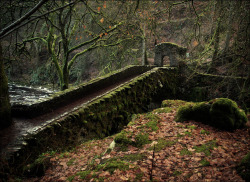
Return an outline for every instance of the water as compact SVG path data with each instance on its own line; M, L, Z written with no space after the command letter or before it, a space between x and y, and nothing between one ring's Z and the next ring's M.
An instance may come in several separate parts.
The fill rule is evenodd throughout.
M10 101L11 105L19 104L30 105L34 103L44 99L48 97L54 93L54 92L45 88L39 87L38 88L32 87L24 86L13 84L9 84L9 89Z

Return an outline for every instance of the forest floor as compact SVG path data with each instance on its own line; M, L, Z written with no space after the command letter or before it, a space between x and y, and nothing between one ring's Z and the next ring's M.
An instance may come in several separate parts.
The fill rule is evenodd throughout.
M207 125L193 121L188 121L181 123L177 123L174 119L176 112L176 106L170 108L160 108L148 113L134 115L130 123L118 134L99 140L94 140L81 144L70 151L61 153L52 152L43 155L50 158L51 166L45 171L45 176L41 177L27 179L24 181L125 181L244 181L237 173L235 168L250 149L250 139L248 129L242 129L232 132L222 131ZM116 142L115 146L113 145L115 140Z

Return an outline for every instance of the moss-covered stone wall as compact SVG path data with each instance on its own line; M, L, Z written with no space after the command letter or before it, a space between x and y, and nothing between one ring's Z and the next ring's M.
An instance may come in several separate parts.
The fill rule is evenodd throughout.
M58 92L52 95L52 96L31 105L17 104L12 106L12 115L14 116L18 116L31 117L43 114L52 111L56 108L74 101L80 98L85 95L95 92L97 90L104 89L102 88L108 87L113 84L120 80L121 80L138 75L139 75L153 68L152 66L145 66L131 65L122 69L92 80L90 82L84 83L76 87L71 88L64 91Z
M15 166L15 173L20 173L25 165L32 163L37 156L42 153L51 150L62 150L70 148L80 142L95 138L101 138L112 134L121 130L129 121L132 114L147 111L147 107L154 98L160 95L164 98L174 98L176 93L177 81L177 70L174 68L155 68L135 78L131 81L121 86L107 94L92 101L92 102L85 105L77 111L59 120L55 121L31 134L25 138L22 144L21 149L14 153L10 158L10 166Z

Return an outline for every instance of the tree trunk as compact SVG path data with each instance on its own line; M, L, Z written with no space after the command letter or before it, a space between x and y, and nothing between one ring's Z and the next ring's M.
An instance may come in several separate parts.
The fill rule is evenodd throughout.
M142 63L143 67L144 65L148 65L147 55L146 48L146 29L145 24L143 29L142 44Z
M8 87L8 83L7 78L5 74L4 67L2 50L1 43L0 44L0 129L6 128L12 124L11 111L11 107L9 98Z
M61 90L64 90L69 88L69 73L68 69L67 64L63 67L63 82L61 86Z
M216 28L215 32L214 45L214 51L212 59L212 67L216 66L216 63L218 60L217 61L219 49L220 37L221 21L222 5L223 7L222 0L219 0L217 3L217 9L218 13L217 13L218 15Z
M229 48L230 41L232 36L232 32L233 16L233 11L234 3L233 1L229 2L231 1L227 2L229 3L230 8L228 16L227 25L227 31L225 44L224 49L224 53L228 53L227 52Z

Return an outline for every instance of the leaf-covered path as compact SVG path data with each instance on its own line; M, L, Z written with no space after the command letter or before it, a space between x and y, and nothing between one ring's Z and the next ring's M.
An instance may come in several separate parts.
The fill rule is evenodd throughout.
M237 173L235 167L247 153L250 148L249 144L250 138L247 129L236 130L235 132L230 132L222 131L206 125L192 121L188 121L183 123L178 123L173 120L177 109L161 108L148 113L134 116L132 120L124 130L119 134L100 140L93 140L76 147L71 151L58 154L46 154L50 159L51 165L43 177L28 179L25 181L151 181L234 181L244 181ZM118 142L113 149L114 139Z

